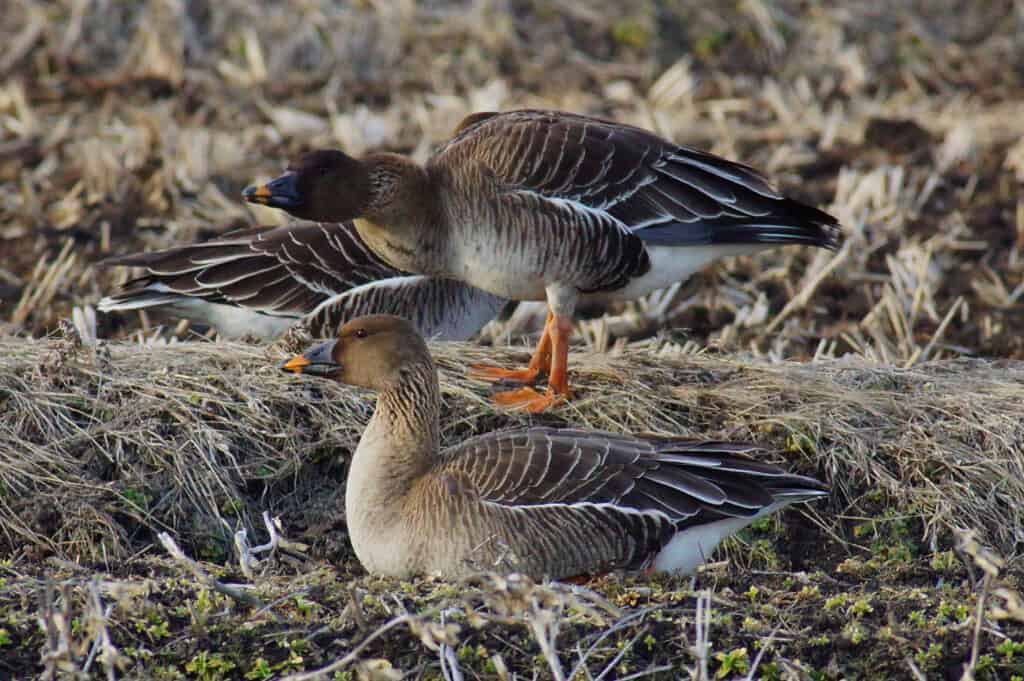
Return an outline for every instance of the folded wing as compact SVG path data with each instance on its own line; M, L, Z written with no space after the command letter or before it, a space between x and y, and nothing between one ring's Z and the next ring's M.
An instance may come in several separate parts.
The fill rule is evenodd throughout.
M775 466L746 458L742 455L755 449L752 445L717 442L698 442L669 438L641 438L594 431L542 428L494 433L472 439L445 452L441 472L458 480L461 487L472 490L486 504L516 510L526 531L534 531L539 547L547 540L540 526L551 523L553 514L570 524L575 523L582 540L572 543L576 550L603 552L610 567L635 567L649 558L681 530L731 518L751 518L781 502L793 502L825 495L825 487L811 478L790 474ZM631 541L620 541L625 534Z
M546 199L573 202L580 209L605 213L646 243L665 245L724 244L728 243L803 244L837 248L840 235L837 221L829 214L781 195L759 174L750 167L667 141L640 128L562 112L526 110L497 114L475 114L460 125L454 138L438 152L433 162L453 165L470 162L482 164L510 189L532 192Z

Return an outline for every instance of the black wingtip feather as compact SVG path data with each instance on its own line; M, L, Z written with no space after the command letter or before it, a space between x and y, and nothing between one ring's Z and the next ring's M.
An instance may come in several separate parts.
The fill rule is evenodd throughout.
M677 246L721 244L809 245L835 251L840 248L843 240L841 227L836 218L821 210L791 199L783 199L771 215L745 218L723 217L694 222L670 222L638 229L633 233L645 243L654 245Z

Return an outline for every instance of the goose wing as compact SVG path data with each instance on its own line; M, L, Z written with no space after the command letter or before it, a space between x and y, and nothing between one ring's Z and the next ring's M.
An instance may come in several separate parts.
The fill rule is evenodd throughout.
M757 449L749 444L633 436L570 429L534 428L485 434L445 451L442 472L464 478L481 498L493 503L514 506L561 504L606 504L635 511L649 511L661 513L678 525L693 519L706 520L729 516L752 516L784 496L823 494L824 486L810 478L789 474L777 466L752 460L743 455Z
M361 285L325 300L308 316L307 323L313 335L319 337L334 337L341 326L359 316L375 314L392 314L412 321L423 337L459 341L468 339L499 314L508 301L504 299L458 281L419 275L404 275L390 277Z
M128 282L116 294L101 301L100 310L128 309L166 303L184 297L234 305L269 315L299 318L316 309L321 303L350 289L378 280L403 274L381 261L362 241L351 223L303 223L280 228L258 227L230 232L210 241L158 251L117 257L103 261L103 266L137 266L145 268L147 274Z
M752 518L774 503L808 499L825 494L825 487L813 479L788 474L780 468L742 456L755 448L751 445L716 442L698 442L669 438L640 438L601 432L543 428L535 428L482 435L444 452L437 473L453 489L467 490L488 508L501 510L509 526L554 565L564 561L576 566L638 567L661 549L679 530L728 518Z
M312 334L329 338L345 322L360 315L388 313L412 320L423 336L465 341L498 313L507 301L460 282L410 275L388 266L366 246L351 223L302 223L280 228L260 227L233 231L210 241L158 251L117 257L103 261L103 266L138 266L146 269L146 274L128 282L116 293L99 301L100 311L126 310L162 305L179 306L187 316L195 316L217 325L222 304L251 312L251 329L259 328L259 315L293 319L306 318Z
M531 193L564 209L571 208L589 217L576 221L585 225L599 219L633 234L644 243L676 246L732 243L803 244L837 248L840 235L836 219L820 210L782 196L755 169L689 147L673 144L643 129L599 119L556 111L523 110L497 114L477 113L466 119L456 130L454 138L438 151L431 163L456 167L464 163L481 164L508 188Z

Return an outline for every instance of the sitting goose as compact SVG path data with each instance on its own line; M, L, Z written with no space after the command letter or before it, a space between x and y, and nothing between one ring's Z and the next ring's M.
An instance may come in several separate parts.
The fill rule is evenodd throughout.
M333 337L345 321L369 313L390 313L412 320L423 335L448 340L466 340L500 312L508 301L457 281L409 274L390 267L365 246L351 222L345 223L298 223L283 227L258 227L233 231L208 241L158 251L115 257L99 263L104 266L136 266L146 268L146 274L124 284L120 291L98 302L100 312L162 307L207 324L228 338L249 335L270 340L302 320L315 337Z
M616 569L652 569L686 574L694 572L721 540L754 521L790 504L827 495L822 483L743 456L752 445L691 441L667 437L636 437L602 432L538 427L485 434L440 450L440 398L437 371L424 341L408 321L381 314L352 320L341 329L339 336L287 361L281 368L379 391L376 409L352 457L346 486L345 509L349 533L356 555L369 572L401 577L427 573L455 579L482 569L523 572L535 578L558 579L598 574Z
M481 377L533 384L545 370L550 375L546 395L525 387L495 396L498 403L540 412L569 395L567 355L574 311L580 298L631 299L684 279L715 259L787 244L837 248L841 236L836 219L822 211L779 194L752 168L667 141L643 129L564 112L524 110L505 113L476 113L462 122L453 138L422 166L399 154L375 153L356 160L340 151L324 150L310 153L277 180L244 191L247 200L285 209L295 216L310 219L353 220L365 243L394 267L413 272L457 279L512 300L547 300L549 321L527 369L478 368Z

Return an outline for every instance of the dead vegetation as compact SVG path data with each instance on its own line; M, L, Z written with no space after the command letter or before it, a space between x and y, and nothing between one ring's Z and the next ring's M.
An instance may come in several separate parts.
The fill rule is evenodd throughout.
M50 6L30 0L13 0L0 25L13 48L0 64L0 317L14 333L46 333L76 305L93 303L126 273L97 270L92 263L108 254L160 247L207 237L251 220L281 222L283 213L242 205L237 196L245 184L277 173L288 158L305 148L340 145L355 153L382 147L424 157L468 111L529 106L562 108L612 117L756 165L787 189L834 212L844 223L849 246L836 256L797 249L730 261L661 298L653 317L626 310L629 323L613 338L646 336L656 327L686 328L694 341L786 357L855 352L903 364L930 357L970 354L1022 357L1023 227L1020 84L1019 8L1000 0L964 9L954 2L909 3L882 14L872 3L742 2L729 10L652 2L573 5L564 2L435 4L312 2L262 9L240 1L177 3L161 0L123 4L86 0ZM138 328L138 318L101 318L101 337L121 336Z
M519 674L531 670L529 649L537 649L554 678L570 678L567 668L579 663L596 677L611 658L578 659L556 651L560 631L584 651L604 627L612 627L619 643L660 636L665 618L687 629L701 621L688 580L659 580L654 587L633 579L611 578L598 585L598 593L640 593L598 617L571 615L569 606L551 594L511 616L479 620L480 602L499 597L485 589L462 596L463 586L352 578L361 572L346 542L342 515L344 464L372 410L373 396L365 391L285 375L276 367L296 338L271 346L211 343L85 345L69 330L66 338L42 342L0 341L0 490L0 538L11 573L39 575L57 569L92 600L91 571L127 589L140 589L141 574L156 571L144 584L178 584L184 599L229 598L206 615L219 623L208 640L231 646L244 644L231 633L237 618L276 630L297 626L294 612L279 613L281 601L295 602L296 580L314 580L302 594L316 611L330 607L310 593L343 600L334 638L354 625L345 585L389 605L373 615L358 615L380 624L402 616L402 629L460 623L459 632L444 639L451 650L471 651L483 644L489 653L458 652L485 667L495 654ZM917 632L928 664L957 664L970 648L957 644L972 619L980 586L953 552L955 532L972 528L978 541L1013 556L1024 533L1018 502L1024 497L1024 366L1011 361L967 360L925 362L906 370L853 358L804 364L691 353L668 341L631 344L628 352L578 356L577 399L546 422L622 431L671 433L762 442L771 458L831 482L832 499L761 524L728 547L700 581L720 616L711 639L719 653L725 640L753 658L755 641L771 647L764 662L802 660L818 670L826 650L888 636L879 608L890 618L921 610L942 621L955 606L960 629ZM482 430L528 423L527 418L495 413L487 402L487 388L464 377L467 362L520 360L507 351L441 343L432 348L443 370L444 438L450 443ZM205 569L256 582L250 596L199 578L191 559L169 566L156 548L158 533L176 538L186 553L213 563ZM664 651L651 644L644 655L634 650L617 674L702 662L689 645ZM787 618L849 609L863 600L867 609L809 648L797 642L808 621ZM401 646L391 634L381 656L406 671L430 663L443 644ZM509 627L531 643L508 647L461 636L478 625ZM278 538L255 550L238 533L265 538L265 512L280 518L288 549L280 551ZM985 618L983 652L1015 638ZM294 670L308 669L333 660L330 648L316 643L317 653ZM407 590L448 593L447 598L416 600ZM1019 566L999 567L1000 579L1019 580ZM768 609L757 594L764 588L780 601ZM128 668L143 669L148 659L129 655ZM138 610L119 605L122 618L140 617ZM542 591L563 594L563 586L528 586ZM267 564L254 556L266 550L278 555ZM32 641L34 623L17 633ZM243 669L240 657L223 662ZM62 643L52 655L70 655Z
M511 1L287 3L72 0L9 0L0 16L0 424L0 677L271 678L334 664L338 677L394 678L399 671L446 678L709 678L945 678L1010 679L1024 674L1020 592L1024 489L1024 228L1023 9L1019 1L878 3L756 0L733 3ZM90 306L127 274L94 267L105 256L205 238L248 222L277 223L283 215L238 202L243 185L272 175L303 148L341 145L354 153L383 147L424 157L469 110L528 107L561 108L613 117L757 166L789 192L834 212L846 228L847 243L837 254L791 249L723 262L689 281L626 306L589 310L577 333L590 354L576 358L580 398L552 419L581 426L757 440L787 464L833 483L831 501L759 524L730 544L699 580L607 578L587 590L482 577L479 584L396 583L364 576L347 548L338 492L347 456L372 408L372 396L280 375L273 366L294 338L273 347L161 342L194 337L192 328L156 328L147 317L95 317ZM483 388L464 379L466 361L506 357L507 350L438 346L444 373L446 439L525 422L490 409ZM535 311L525 304L482 334L495 347L537 327ZM185 553L172 559L156 538L165 531ZM277 538L267 538L265 510L282 519ZM93 336L147 342L92 344Z
M0 485L7 491L2 535L9 551L28 546L47 555L97 562L123 560L161 531L169 531L209 558L230 554L233 528L258 526L261 509L288 516L303 513L303 523L314 528L333 522L346 454L353 449L373 409L374 397L366 391L295 378L277 368L287 354L281 347L217 343L83 345L72 332L70 338L26 344L18 340L0 340L0 396L2 400ZM923 522L922 541L931 546L948 545L953 528L976 528L982 541L1012 554L1024 535L1024 520L1014 508L1024 496L1024 365L1008 361L973 360L939 361L902 369L851 358L805 363L770 363L754 359L693 354L670 342L633 343L628 352L582 355L574 402L543 420L620 432L675 433L694 437L751 440L789 453L791 465L832 482L839 510L866 491L882 506L901 509ZM525 417L493 412L485 386L465 378L465 366L489 360L512 364L523 357L464 344L435 344L432 349L443 371L444 436L450 443L486 430L529 423ZM79 490L72 501L64 497L69 488Z

